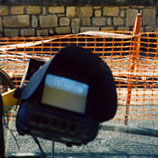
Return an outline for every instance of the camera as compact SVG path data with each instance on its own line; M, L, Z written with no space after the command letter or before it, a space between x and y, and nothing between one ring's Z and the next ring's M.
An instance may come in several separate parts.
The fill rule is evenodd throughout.
M117 97L115 83L110 69L106 63L105 63L95 54L86 49L74 46L69 46L60 50L52 59L37 70L31 77L28 83L22 89L21 95L18 98L20 106L17 114L16 123L17 131L23 135L27 134L35 137L39 137L63 143L69 146L86 144L91 141L94 140L97 135L99 128L99 124L105 121L107 121L113 118L117 109Z

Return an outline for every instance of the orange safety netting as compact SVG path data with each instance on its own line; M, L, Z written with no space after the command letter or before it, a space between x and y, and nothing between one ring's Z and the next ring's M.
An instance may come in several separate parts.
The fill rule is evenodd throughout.
M158 33L154 32L148 33L140 33L134 36L132 32L87 32L87 33L67 35L63 36L43 37L38 37L0 38L0 67L10 75L11 75L14 82L17 87L18 87L20 83L26 67L29 58L34 58L47 61L54 55L62 48L68 45L72 45L79 46L83 47L92 51L105 61L111 69L114 77L117 89L118 99L118 111L116 117L112 120L117 121L123 121L126 125L128 120L152 120L158 118Z
M118 110L116 115L113 120L114 121L123 122L126 126L129 121L138 120L151 120L158 119L158 32L151 32L139 33L140 21L140 14L138 14L136 19L134 28L132 32L119 31L111 32L98 32L90 31L83 33L77 34L73 34L61 36L43 37L27 37L5 38L0 38L0 68L7 72L12 78L17 88L20 85L21 79L24 74L29 58L34 58L47 61L51 58L63 48L68 45L77 46L83 47L90 50L97 55L108 64L112 71L117 89L118 101Z

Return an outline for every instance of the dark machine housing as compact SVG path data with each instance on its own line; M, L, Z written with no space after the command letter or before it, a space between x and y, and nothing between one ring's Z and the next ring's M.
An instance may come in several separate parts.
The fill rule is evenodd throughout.
M20 107L18 111L16 122L17 129L20 134L28 134L35 137L39 137L64 143L70 146L73 145L79 145L86 144L91 141L97 136L99 124L104 121L112 119L116 113L117 107L117 95L114 80L110 68L96 55L85 49L77 47L68 46L60 51L55 57L45 64L37 71L33 75L23 90L19 99L20 103Z

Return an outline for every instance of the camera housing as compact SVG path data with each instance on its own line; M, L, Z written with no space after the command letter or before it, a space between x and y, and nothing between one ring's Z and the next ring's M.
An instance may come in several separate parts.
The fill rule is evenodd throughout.
M79 47L69 46L64 48L49 61L33 74L23 91L19 99L20 103L20 107L18 111L16 122L17 129L20 134L28 134L34 136L56 141L67 144L69 146L86 144L91 141L94 140L97 135L100 122L107 121L113 118L117 109L117 95L114 80L110 69L97 55L90 52L91 51Z

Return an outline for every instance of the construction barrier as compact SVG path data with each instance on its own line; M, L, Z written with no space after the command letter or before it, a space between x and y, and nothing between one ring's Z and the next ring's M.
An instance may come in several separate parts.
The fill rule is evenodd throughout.
M93 31L84 32L84 33L55 36L43 37L26 37L4 38L0 38L0 68L9 74L13 81L16 87L18 87L25 72L26 67L29 59L33 58L44 61L47 61L51 58L63 48L67 46L77 46L85 48L90 50L94 53L98 55L104 62L106 62L112 71L117 89L118 101L118 111L116 115L112 121L118 122L127 125L129 121L140 120L153 120L158 119L158 32L149 32L139 33L140 21L141 14L138 14L135 23L133 31L113 31L109 32ZM2 83L0 88L1 92L4 91Z
M34 58L46 61L53 57L61 49L69 45L83 47L90 50L101 58L108 64L112 71L115 81L117 89L118 99L118 105L119 105L117 114L113 121L120 121L125 123L123 124L127 124L129 120L150 120L158 118L158 50L158 32L149 32L141 33L134 35L133 32L94 32L90 31L85 33L60 36L46 37L29 37L7 38L0 38L0 68L7 72L12 78L17 88L20 85L21 79L24 74L27 63L30 58Z

